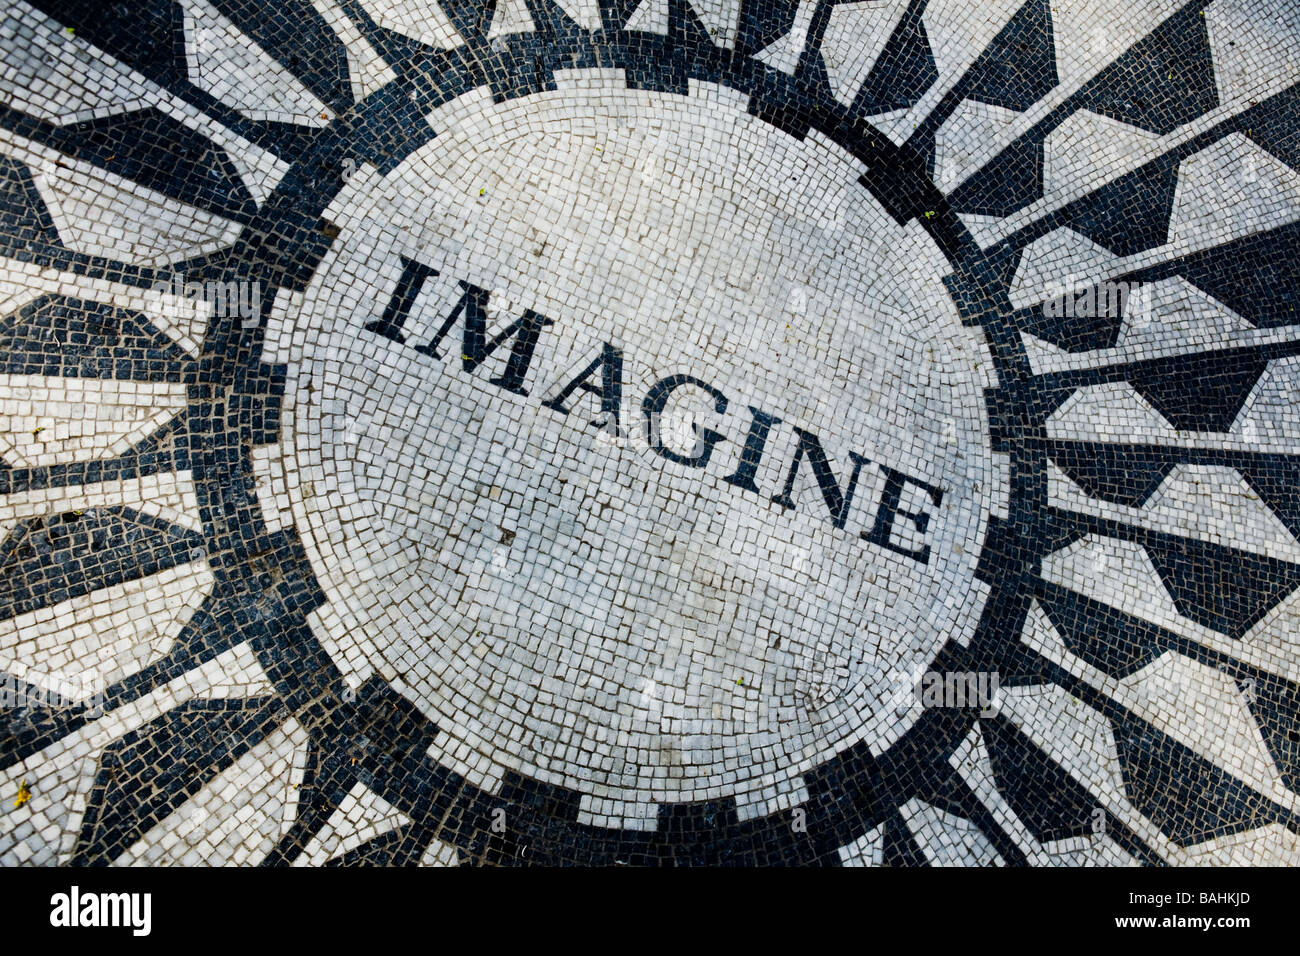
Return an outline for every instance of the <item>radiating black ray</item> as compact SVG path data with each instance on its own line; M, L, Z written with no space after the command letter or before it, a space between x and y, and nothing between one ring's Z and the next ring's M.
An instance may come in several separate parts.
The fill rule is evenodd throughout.
M8 769L55 740L74 732L104 712L99 703L92 698L71 702L50 699L44 690L0 671L0 699L4 699L4 707L0 709L0 770ZM11 693L14 699L7 699Z
M939 78L938 72L923 19L926 0L912 0L888 40L855 98L853 108L858 115L869 116L913 106Z
M495 12L497 4L496 0L433 0L441 5L459 34L472 44L481 45L485 43Z
M43 124L24 135L191 206L243 223L251 219L257 207L241 176L225 150L161 111L149 108L55 128ZM159 155L168 157L165 164L156 162Z
M955 211L963 214L1004 217L1043 197L1044 184L1044 140L1025 135L1011 144L977 173L968 178L948 196Z
M1045 538L1053 539L1054 550L1065 545L1069 539L1091 534L1133 542L1144 547L1180 613L1196 623L1238 639L1300 584L1300 565L1213 542L1171 534L1121 522L1049 507L1043 511Z
M1207 541L1169 536L1155 536L1143 544L1180 613L1196 623L1238 639L1300 585L1300 566L1276 559Z
M1177 429L1212 432L1228 432L1267 367L1268 360L1248 353L1226 354L1176 355L1135 371L1129 380L1134 389Z
M16 255L35 246L61 248L63 244L47 207L36 188L30 169L23 162L0 155L0 254Z
M1300 353L1300 342L1283 341L1256 345L1228 345L1196 353L1148 359L1134 358L1089 368L1054 371L998 386L988 391L991 432L996 447L1010 433L1024 434L1026 430L1040 427L1078 389L1115 382L1129 382L1176 427L1210 433L1227 431L1270 362ZM1180 382L1184 388L1182 405L1176 401L1175 394Z
M882 864L891 867L929 867L930 863L901 815L897 811L884 823L882 851Z
M188 470L191 466L187 414L183 411L173 419L119 457L107 459L33 467L0 469L0 494L12 494L27 491L119 480L162 472Z
M1159 134L1166 134L1214 109L1219 103L1207 24L1202 12L1209 0L1197 0L1167 19L1149 35L1138 42L1079 91L1073 105Z
M204 540L200 534L121 505L33 518L20 523L0 544L0 618L6 619L120 583L141 578L193 560L192 552L203 550Z
M1183 52L1179 34L1169 33L1171 21L1201 21L1201 11L1210 0L1193 0L1138 45L1149 44L1148 60L1138 60L1131 51L1106 67L1088 83L965 180L949 195L955 209L960 213L1004 217L1043 197L1042 169L1044 145L1048 136L1077 110L1086 109L1116 116L1126 122L1139 120L1161 127L1176 120L1187 122L1217 104L1211 61L1206 75L1208 50L1194 46ZM1159 57L1167 78L1171 63L1192 72L1185 86L1166 78L1158 89L1148 89L1154 81L1155 59ZM1016 236L1016 241L1027 243L1030 239ZM956 101L946 104L949 110L955 108Z
M1275 229L1241 238L1205 251L1189 255L1163 268L1141 273L1140 278L1178 274L1259 328L1270 328L1300 323L1300 312L1295 311L1300 302L1300 221Z
M1051 15L1050 0L1027 0L972 66L953 91L956 99L969 99L1022 113L1052 91L1059 83Z
M1234 469L1241 474L1260 498L1294 536L1300 539L1300 455L1232 449L1205 448L1170 445L1131 444L1066 440L1050 440L1041 443L1051 460L1073 481L1094 498L1129 507L1142 507L1176 465L1189 465ZM1038 444L1034 439L1025 439L1031 444Z
M19 375L63 376L157 382L197 381L197 364L180 346L150 323L145 315L102 303L55 294L42 296L0 321L0 372Z
M69 864L74 866L99 865L111 862L156 824L193 797L205 784L272 732L286 717L276 697L193 701L182 704L109 745L101 756L78 838Z
M1178 164L1170 159L1161 159L1147 164L1132 172L1116 179L1063 210L1057 221L1063 226L1081 234L1121 256L1130 256L1166 243L1169 233L1169 225L1178 184Z
M1218 837L1279 822L1294 823L1294 817L1263 795L1140 718L1132 715L1113 715L1110 720L1128 797L1132 805L1177 845L1187 847Z
M1037 595L1048 619L1064 640L1067 650L1107 675L1122 679L1145 667L1171 648L1182 643L1178 637L1157 626L1079 593L1042 582Z
M1294 536L1300 539L1300 456L1258 455L1246 462L1234 465L1266 504Z
M1005 717L982 718L980 724L998 790L1017 817L1041 844L1086 835L1092 831L1095 810L1100 806L1097 798L1040 750Z
M1300 695L1295 684L1263 671L1256 670L1243 677L1237 676L1237 685L1248 704L1267 747L1277 765L1284 785L1293 792L1300 789Z
M309 128L252 120L189 82L187 67L183 8L173 0L143 0L137 3L103 3L98 0L33 0L33 6L76 31L77 35L129 66L162 88L184 100L247 140L289 161L296 160L314 139L317 131Z
M1300 84L1274 97L1266 108L1257 112L1246 134L1250 139L1294 169L1300 170Z
M1076 484L1094 498L1127 507L1140 508L1147 502L1176 466L1177 461L1162 449L1095 443L1053 442L1049 454L1052 461Z

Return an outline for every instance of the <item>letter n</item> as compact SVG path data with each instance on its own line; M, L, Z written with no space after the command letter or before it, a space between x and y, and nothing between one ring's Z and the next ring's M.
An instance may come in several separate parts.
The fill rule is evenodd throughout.
M805 455L811 464L815 478L835 526L842 529L846 522L862 466L869 461L850 451L853 467L846 491L841 491L819 439L815 434L795 427L799 440L794 460L788 473L786 483L782 492L770 500L786 509L796 507L791 497L795 479Z

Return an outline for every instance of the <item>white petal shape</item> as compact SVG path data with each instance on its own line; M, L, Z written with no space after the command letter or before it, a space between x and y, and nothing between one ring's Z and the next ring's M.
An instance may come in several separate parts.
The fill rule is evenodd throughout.
M623 28L629 30L667 34L669 13L668 6L668 0L644 0L633 13Z
M1180 276L1175 276L1141 286L1129 297L1118 342L1119 347L1133 354L1176 354L1220 346L1238 332L1249 333L1255 327Z
M1040 375L1060 366L1069 364L1071 356L1068 352L1032 335L1022 330L1020 334L1029 361L1034 374Z
M118 456L169 421L186 407L187 393L185 384L0 374L0 458L13 466L34 467Z
M319 866L330 860L343 855L382 834L410 823L409 819L364 785L358 782L295 861L294 866Z
M819 49L834 95L846 105L852 103L909 4L905 0L871 0L837 5L833 8Z
M1050 842L1043 844L1042 852L1051 865L1063 867L1138 867L1142 865L1140 861L1132 857L1107 835L1093 835L1086 837L1080 837Z
M489 38L524 32L535 32L536 28L525 0L498 0L488 34Z
M935 180L940 189L946 193L954 189L965 179L992 159L997 152L990 146L1001 132L1011 127L1019 114L1003 108L970 100L962 100L936 133Z
M278 445L256 446L252 452L252 465L256 484L255 488L262 515L269 531L279 531L292 526L292 506L288 495L282 447Z
M459 865L459 855L456 849L452 846L435 839L430 844L421 859L420 865L427 867L447 867Z
M1140 618L1176 630L1183 630L1185 621L1174 605L1146 551L1138 544L1117 539L1088 536L1050 555L1043 560L1042 575L1044 579Z
M0 668L18 679L73 700L85 700L166 656L182 628L211 590L215 580L205 561L196 561L135 580L123 582L0 622Z
M879 825L866 833L851 843L839 848L838 853L842 865L852 867L877 867L883 864L883 825Z
M1128 443L1165 442L1177 439L1181 434L1126 382L1112 382L1078 389L1047 420L1047 436L1053 439Z
M1034 744L1098 797L1103 806L1115 813L1131 825L1142 818L1130 809L1124 789L1123 776L1112 732L1105 718L1054 684L1032 687L1003 687L1001 713L1009 718ZM1137 830L1144 839L1156 828L1148 825Z
M997 217L971 214L958 214L958 217L970 232L981 248L987 248L997 242L1001 237L999 233L999 224L1003 221Z
M284 122L320 127L333 119L333 113L289 71L204 0L182 0L186 13L186 48L189 78L196 86L255 120Z
M929 861L933 866L985 866L1004 865L1003 860L986 836L971 822L914 798L900 808L900 812Z
M326 21L345 46L353 98L359 102L371 93L393 81L396 75L386 62L365 39L356 25L334 0L312 0L313 5Z
M1155 727L1260 792L1284 803L1291 799L1245 700L1235 682L1229 675L1183 655L1171 652L1162 655L1146 667L1121 681L1121 687L1138 701L1132 710Z
M1046 137L1044 147L1044 202L1059 203L1079 198L1115 179L1118 169L1133 169L1161 154L1162 138L1156 134L1086 110L1079 110L1071 115Z
M378 25L431 46L446 49L461 45L463 41L437 0L360 0L361 4Z
M557 5L572 19L580 26L589 30L599 30L603 27L598 0L557 0Z
M1232 3L1210 3L1205 15L1213 56L1216 81L1220 102L1239 110L1300 82L1300 57L1294 39L1300 29L1300 7L1272 0L1238 0Z
M7 809L5 830L0 833L0 865L9 866L19 863L54 865L67 862L73 851L100 755L107 745L182 703L196 699L227 699L257 696L274 692L248 643L241 643L140 699L109 712L0 773L0 793L15 793L21 781L28 780L33 798L21 808ZM35 846L12 838L16 829L29 822L40 837Z
M938 84L945 92L955 84L1012 18L1025 4L1025 0L983 0L976 6L965 0L929 0L924 9L923 19L938 72L941 78Z
M1289 356L1271 362L1244 405L1234 429L1253 447L1259 450L1300 452L1300 417L1294 412L1300 399L1300 356Z
M1052 0L1051 7L1054 40L1061 87L1067 90L1076 89L1153 30L1165 19L1183 7L1181 0L1130 0L1117 10L1112 0Z
M178 258L214 252L233 243L241 228L238 224L213 213L191 207L102 170L94 169L90 183L76 174L87 175L88 165L73 161L68 164L71 175L42 176L37 187L50 206L62 242L77 252L142 265L159 265Z
M1242 237L1276 228L1300 219L1300 174L1254 143L1241 133L1233 133L1182 161L1170 224L1169 243L1179 252L1204 249Z
M1142 507L1131 507L1113 504L1090 497L1053 465L1049 463L1049 495L1051 506L1111 519L1161 532L1213 542L1285 561L1300 563L1300 544L1234 468L1178 464Z
M294 777L306 764L309 742L308 732L292 717L201 788L186 804L157 824L113 862L115 866L193 866L258 865L277 844L287 820L291 822L297 799Z
M143 313L150 322L193 356L198 357L202 340L212 314L212 305L201 297L191 300L172 295L172 283L160 283L158 288L145 289L8 259L0 279L0 316L7 316L42 296L56 295L109 305L126 310Z
M1124 260L1073 230L1061 228L1042 236L1025 248L1014 280L1008 292L1014 307L1019 308L1040 303L1060 294L1061 288L1076 288L1083 280L1096 284L1122 272Z
M216 214L187 205L92 164L74 159L5 131L0 131L0 152L30 165L37 191L47 206L61 241L73 251L139 265L161 265L176 258L214 252L232 243L241 229L240 225Z
M0 95L8 105L23 112L60 125L138 108L149 98L154 88L147 80L79 38L69 34L61 24L27 4L10 3L0 14Z
M737 36L741 5L741 0L690 0L690 4L708 32L713 43L724 48L734 48Z
M1273 608L1253 627L1241 639L1242 646L1259 657L1260 666L1271 673L1286 674L1289 670L1298 671L1293 662L1300 660L1300 590L1296 590ZM1300 679L1300 674L1295 674L1295 679Z

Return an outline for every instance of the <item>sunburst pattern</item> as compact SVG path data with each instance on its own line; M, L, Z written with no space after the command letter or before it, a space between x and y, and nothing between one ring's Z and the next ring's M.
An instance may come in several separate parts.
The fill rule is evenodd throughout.
M32 799L4 809L0 862L82 864L586 864L1105 865L1293 863L1300 859L1300 434L1295 423L1300 229L1300 14L1270 0L1052 0L833 2L818 0L294 0L270 5L239 0L3 0L0 16L0 662L12 698L0 747L0 795L27 781ZM971 581L944 594L974 622L949 633L928 669L998 675L1002 689L991 709L921 708L911 672L881 670L867 688L892 728L805 750L754 785L637 793L509 761L506 721L473 725L424 705L419 680L356 638L365 601L340 591L353 569L325 573L330 533L311 523L325 479L296 463L317 434L302 426L304 356L315 341L299 323L346 244L353 200L408 165L436 135L473 154L506 102L524 119L610 82L622 92L706 101L711 115L745 112L827 156L848 155L861 179L848 185L929 249L963 326L980 334L989 470ZM792 687L812 702L858 679L859 652L830 634ZM185 295L185 285L256 283L258 315L240 315ZM465 579L512 581L507 539ZM662 708L663 681L644 680L639 706ZM809 296L781 287L787 312L805 314ZM847 228L843 205L807 235ZM350 447L371 455L377 438L360 425ZM641 164L638 183L667 181L672 171ZM618 738L575 760L617 759ZM555 753L586 738L555 725Z

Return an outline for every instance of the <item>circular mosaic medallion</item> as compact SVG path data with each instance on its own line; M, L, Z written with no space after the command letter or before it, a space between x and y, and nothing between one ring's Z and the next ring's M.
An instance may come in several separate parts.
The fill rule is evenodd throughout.
M451 735L496 766L630 804L754 792L791 778L854 742L890 743L911 721L892 694L951 638L973 634L983 602L971 591L993 483L979 367L990 364L977 332L964 328L941 279L951 266L921 227L895 223L858 180L863 164L824 137L795 138L745 111L746 99L709 85L689 96L635 89L587 75L561 89L497 103L475 91L428 114L431 136L388 175L357 176L326 211L341 231L298 305L269 335L293 343L284 411L287 485L307 553L336 618L335 661L359 682L377 670Z
M1266 0L1095 10L1077 4L703 0L316 0L305 2L31 0L0 11L0 670L9 707L0 744L0 863L450 864L948 864L1295 863L1300 770L1300 431L1295 427L1300 229L1296 18Z

